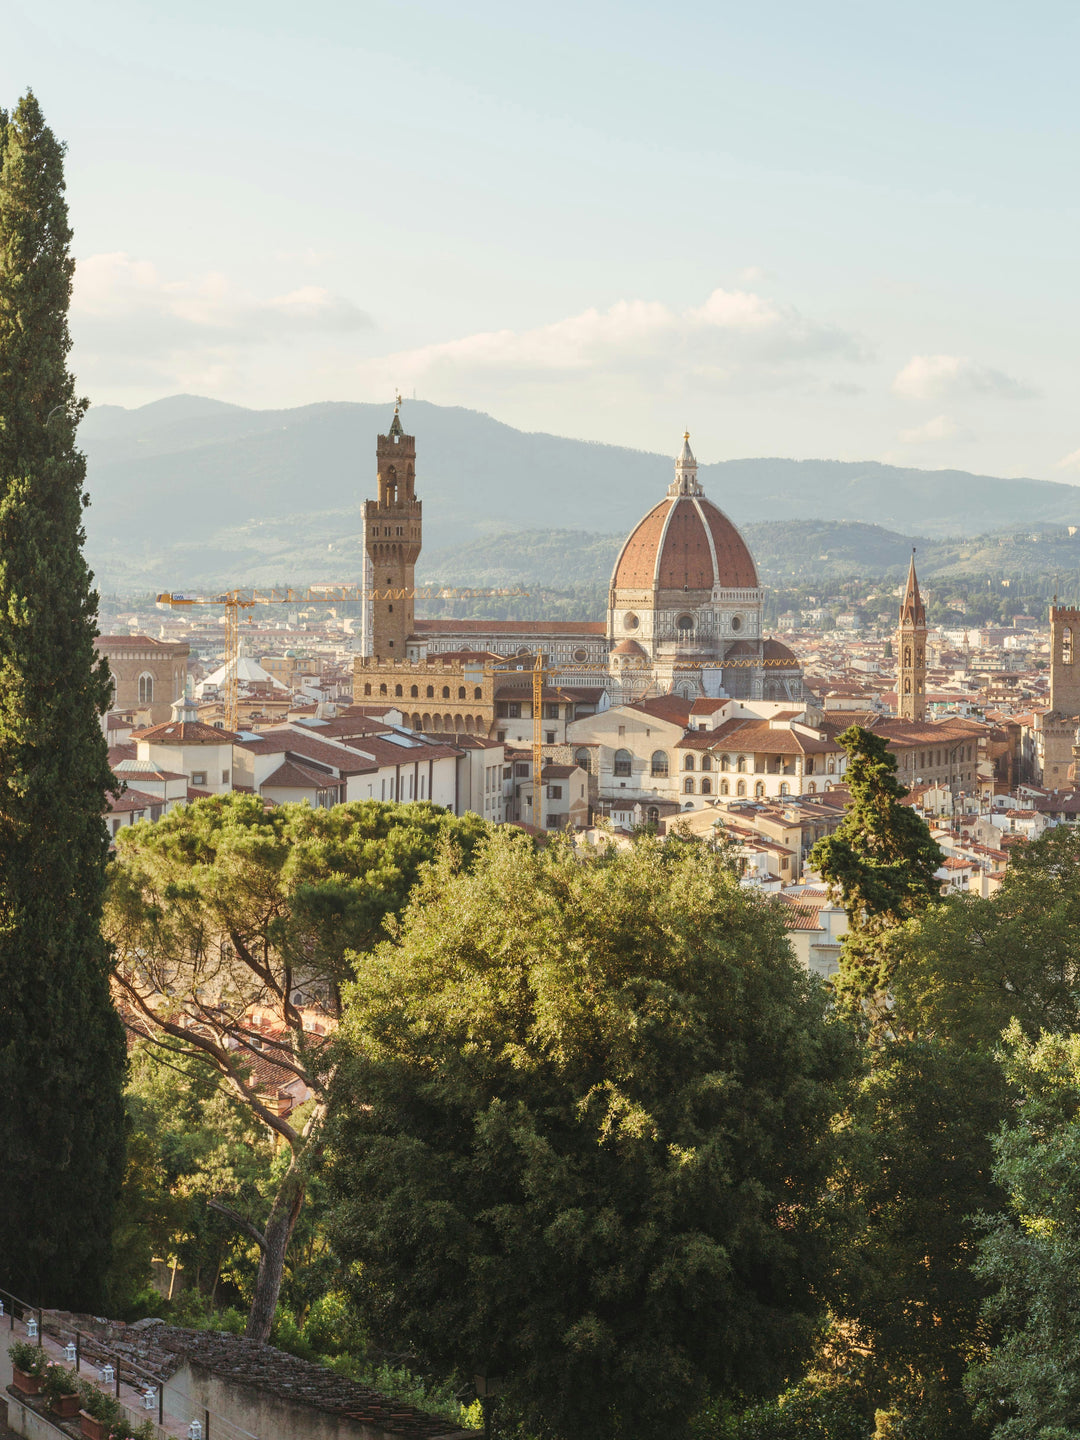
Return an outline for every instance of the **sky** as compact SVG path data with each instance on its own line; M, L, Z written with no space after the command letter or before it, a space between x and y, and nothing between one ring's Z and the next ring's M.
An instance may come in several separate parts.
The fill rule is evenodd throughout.
M11 107L30 86L68 150L67 179L77 267L72 313L73 364L91 401L133 406L182 391L261 408L406 396L483 411L520 428L674 453L686 427L703 461L748 456L857 459L1080 482L1080 334L1077 50L1080 10L1072 3L849 0L657 3L363 0L359 3L189 0L184 4L8 0L0 59L0 103Z

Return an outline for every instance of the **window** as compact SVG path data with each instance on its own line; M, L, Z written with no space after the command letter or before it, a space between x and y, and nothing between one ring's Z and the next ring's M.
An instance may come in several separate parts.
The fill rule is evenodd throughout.
M693 754L687 754L684 758L684 770L691 771L695 769L695 760Z
M154 694L154 679L152 675L145 672L139 676L138 685L139 704L148 704L153 702Z
M528 763L522 762L516 762L514 768L515 777L527 777L529 773L529 767Z
M458 700L464 700L467 698L466 689L463 685L458 688Z
M701 782L701 795L711 795L711 780L708 778L703 778Z
M496 737L498 743L505 743L507 732L504 730L498 730Z
M205 787L206 783L206 772L193 772L191 776L191 782L193 787Z
M1073 664L1073 635L1071 627L1064 627L1062 634L1062 660L1064 664L1069 665Z
M482 687L474 687L474 700L482 700Z
M741 797L745 797L747 792L746 789L746 783L744 779L737 782L737 796Z
M623 749L615 751L614 760L614 773L616 777L620 776L629 777L632 772L632 759L629 751Z
M817 790L816 783L812 781L807 785L807 794L816 794Z
M380 695L387 696L387 685L384 683L380 683Z
M731 629L733 632L737 632L741 630L743 622L742 617L738 615L733 615L730 622Z
M730 756L725 754L720 757L720 763L719 767L722 773L729 771L731 763Z
M687 777L684 781L684 793L689 794L694 794L694 779L691 777Z
M561 799L563 794L563 789L561 785L549 785L547 788L547 799Z
M657 751L652 754L650 764L650 772L653 777L667 777L669 773L669 762L667 753L662 751Z
M401 684L397 684L394 691L395 697L403 697L403 688Z
M559 706L557 702L544 702L542 712L543 718L549 720L558 720L559 716Z
M222 771L222 784L229 784L230 771L226 769Z
M627 613L624 617L623 622L624 628L629 631L637 629L639 625L638 617L632 613Z
M738 772L743 773L746 771L747 765L746 757L743 755L737 756L736 767Z
M426 698L434 698L435 691L433 686L429 685L426 689Z
M442 698L446 699L450 698L450 686L442 686Z
M586 749L580 749L575 752L574 759L576 764L587 772L590 771L590 760L591 762L590 752Z
M781 797L786 797L790 795L790 785L786 782L782 782L779 788L779 793Z
M759 781L755 783L754 792L755 798L763 798L765 794L765 786L763 782Z
M545 743L552 745L556 743L556 731L545 731Z
M370 682L364 684L364 692L365 696L370 696L372 692L372 688Z
M721 780L719 792L722 796L728 796L730 792L729 782L726 780Z
M700 767L702 771L710 771L712 768L712 758L709 754L704 754L701 759L701 765Z
M688 614L683 614L678 617L676 623L678 630L684 633L694 630L694 617Z
M507 709L507 714L508 718L520 718L521 714L521 702L508 702Z
M410 687L410 698L419 698L419 688L416 684Z

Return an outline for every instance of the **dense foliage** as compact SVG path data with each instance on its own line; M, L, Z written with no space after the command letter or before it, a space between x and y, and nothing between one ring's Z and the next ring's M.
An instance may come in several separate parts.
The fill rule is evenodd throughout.
M108 992L108 956L100 931L108 843L103 818L111 778L100 720L109 700L109 671L95 656L96 599L82 551L85 464L74 437L87 403L77 398L67 361L70 344L67 316L73 273L63 171L63 147L45 124L37 99L28 92L11 116L0 112L0 996L0 1148L9 1182L0 1195L0 1274L4 1285L34 1302L91 1308L100 1304L123 1160L123 1035Z
M487 828L477 816L456 817L428 803L401 806L369 801L316 810L305 804L266 807L258 797L233 794L207 798L121 834L111 875L105 925L116 955L114 979L135 1030L169 1055L207 1063L271 1136L284 1140L291 1161L280 1169L263 1219L225 1193L208 1201L259 1247L259 1270L251 1298L248 1336L265 1340L271 1332L289 1246L319 1152L329 1073L326 1032L336 1022L347 954L367 948L383 933L384 922L404 904L422 867L444 848L467 857ZM282 1115L277 1092L292 1085L305 1104Z
M347 1001L332 1108L330 1185L336 1208L333 1238L357 1306L379 1333L468 1376L478 1364L506 1372L510 1406L534 1434L565 1437L652 1436L684 1420L705 1391L770 1393L806 1352L817 1309L813 1283L827 1264L831 1230L825 1188L832 1153L828 1126L852 1060L847 1030L829 1016L824 994L791 960L778 913L743 890L723 862L699 845L668 848L645 838L631 851L578 855L563 841L537 853L525 838L502 831L466 875L446 856L422 881L396 937L360 959Z

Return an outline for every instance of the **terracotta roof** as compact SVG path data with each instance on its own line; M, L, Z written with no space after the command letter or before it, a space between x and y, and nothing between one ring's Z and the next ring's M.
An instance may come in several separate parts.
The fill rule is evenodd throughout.
M675 723L686 725L689 719L690 709L690 701L683 697L669 694L640 700L628 704L621 708L639 711Z
M611 584L615 589L666 589L698 591L720 588L758 588L758 577L752 556L737 528L711 501L700 495L665 496L637 525L624 544L614 567Z
M147 810L152 807L159 808L165 804L162 797L137 790L129 788L119 795L109 794L107 798L107 809L109 813L129 813L134 811Z
M205 744L229 744L239 739L233 732L208 725L200 721L169 722L133 732L133 738L168 745Z
M503 636L516 635L539 635L554 636L565 635L569 637L604 636L606 632L606 621L517 621L478 619L448 619L419 619L414 622L414 629L418 636L444 635L450 636L481 635Z
M108 764L113 767L125 760L133 760L137 758L137 746L132 742L127 742L122 744L110 746L108 750Z
M338 787L339 782L335 776L325 771L317 770L287 759L268 777L262 783L262 787L308 790L314 788L322 790Z
M272 729L260 733L256 738L239 740L236 747L252 754L291 754L325 765L344 774L357 773L359 767L354 756L345 748L327 744L312 735L301 731Z
M839 748L835 741L819 739L796 730L770 728L769 722L734 719L725 722L713 731L694 731L678 743L689 748L701 748L700 738L704 736L710 749L775 754L804 754L837 753Z
M616 645L610 653L614 655L625 655L646 657L647 653L644 648L637 641L630 638L626 638Z

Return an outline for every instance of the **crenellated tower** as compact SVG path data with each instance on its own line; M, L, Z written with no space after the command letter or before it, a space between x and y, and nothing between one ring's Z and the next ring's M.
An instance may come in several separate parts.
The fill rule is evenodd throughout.
M915 721L924 721L926 717L926 643L927 631L925 607L921 598L915 568L915 553L913 549L905 593L900 607L897 637L897 712L900 718Z
M377 436L377 499L363 502L363 517L367 596L366 642L374 659L405 660L408 641L414 631L414 572L422 541L421 502L415 498L415 438L404 433L400 419L400 396L388 434Z

